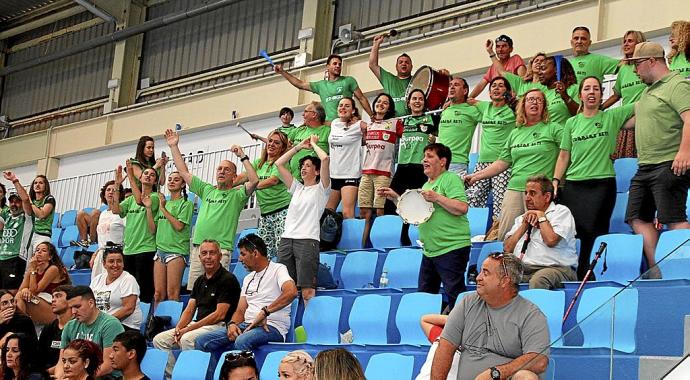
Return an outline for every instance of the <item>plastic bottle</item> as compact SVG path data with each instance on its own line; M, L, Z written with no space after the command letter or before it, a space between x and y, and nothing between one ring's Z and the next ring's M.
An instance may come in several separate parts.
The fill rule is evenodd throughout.
M388 277L388 273L387 269L384 269L381 275L380 279L379 288L386 288L388 285L389 281Z

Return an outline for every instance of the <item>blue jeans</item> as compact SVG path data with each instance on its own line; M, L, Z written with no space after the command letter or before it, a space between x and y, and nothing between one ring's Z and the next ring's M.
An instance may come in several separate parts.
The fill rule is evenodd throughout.
M196 340L195 345L195 349L211 353L211 358L208 369L207 379L212 379L217 364L223 352L234 350L252 350L261 345L271 342L284 342L284 338L274 326L267 325L269 331L267 332L261 327L257 327L243 333L233 342L227 338L227 328L220 328L200 336ZM250 323L243 322L237 325L243 331Z

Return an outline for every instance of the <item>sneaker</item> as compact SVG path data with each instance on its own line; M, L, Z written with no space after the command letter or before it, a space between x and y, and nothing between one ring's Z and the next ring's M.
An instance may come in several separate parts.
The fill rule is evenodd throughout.
M90 244L91 243L87 240L80 240L78 241L70 241L70 246L76 246L84 248L88 248Z
M642 279L651 279L655 280L662 279L662 274L658 266L659 265L656 265L650 268L643 274Z

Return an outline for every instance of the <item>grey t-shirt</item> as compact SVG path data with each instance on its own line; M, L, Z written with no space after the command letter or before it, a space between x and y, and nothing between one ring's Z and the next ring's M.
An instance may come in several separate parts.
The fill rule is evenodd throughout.
M533 352L549 356L549 332L545 316L534 304L518 295L509 304L497 309L490 308L477 294L473 293L464 297L460 303L453 308L443 331L441 337L461 348L458 380L473 379L480 373L488 368L504 364L526 353Z

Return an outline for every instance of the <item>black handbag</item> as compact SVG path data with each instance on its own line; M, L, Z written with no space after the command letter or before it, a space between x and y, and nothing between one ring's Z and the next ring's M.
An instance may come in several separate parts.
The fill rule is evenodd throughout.
M145 336L147 340L151 341L158 334L171 328L172 328L172 320L170 316L156 316L152 314L148 318L146 324Z

